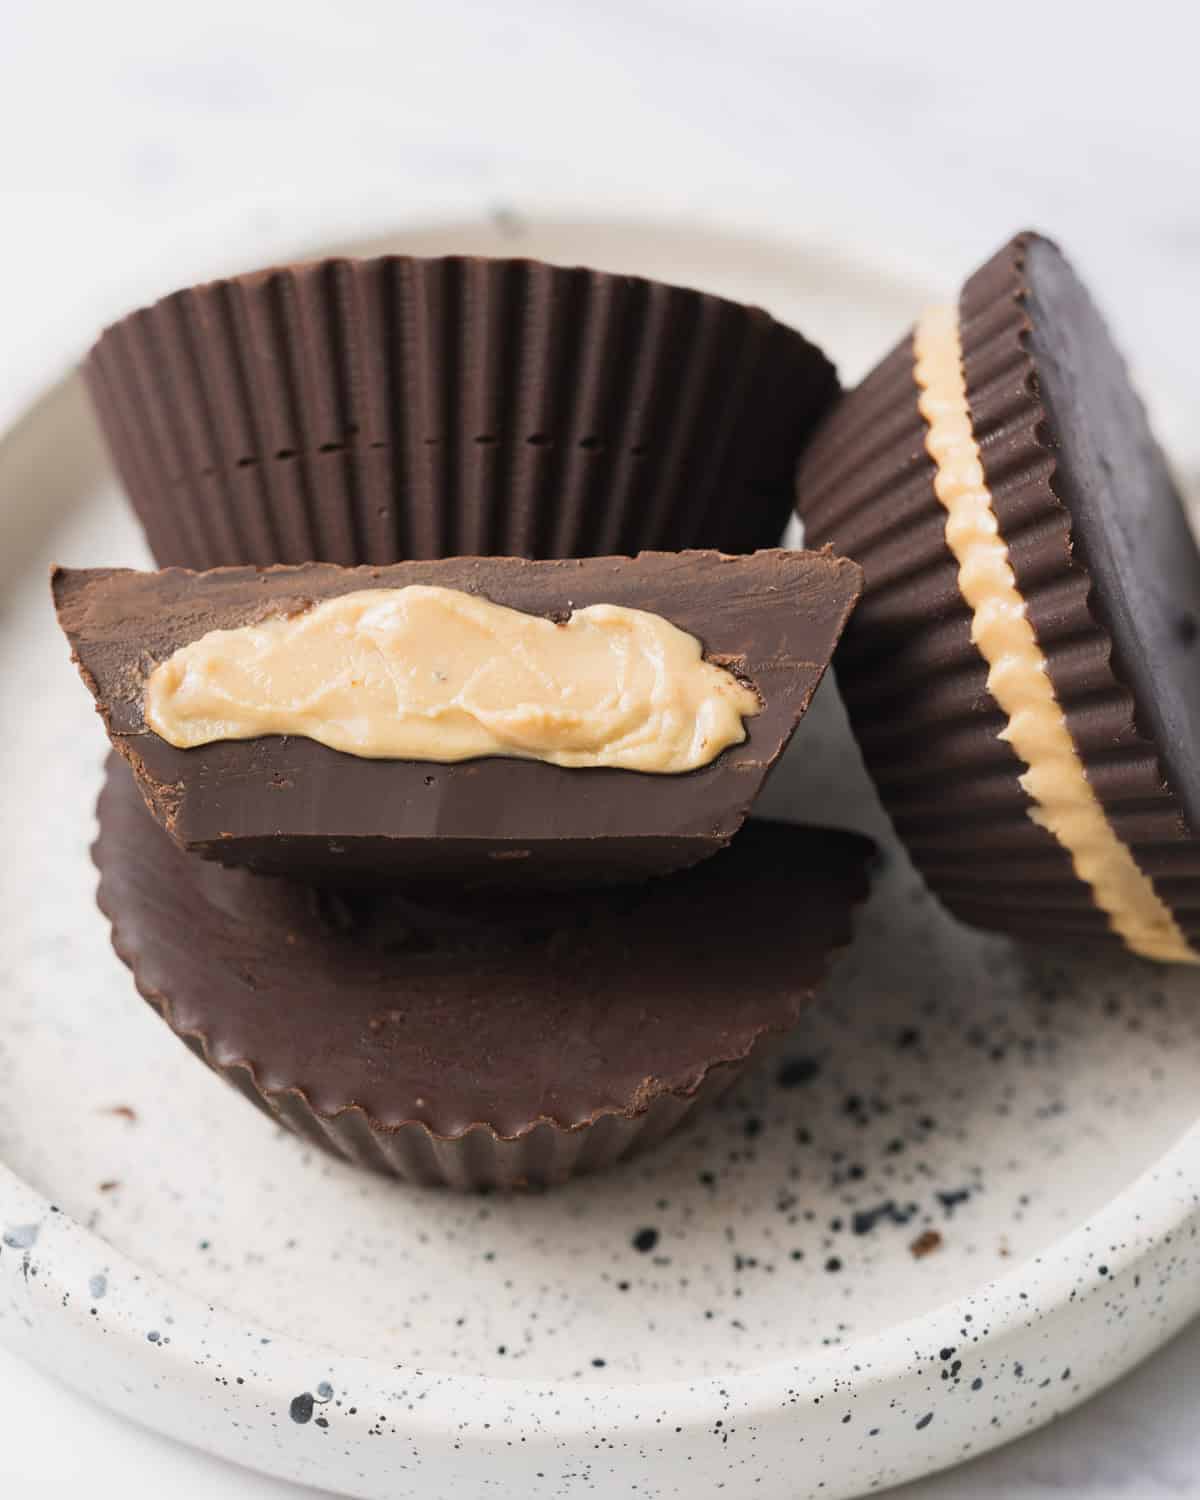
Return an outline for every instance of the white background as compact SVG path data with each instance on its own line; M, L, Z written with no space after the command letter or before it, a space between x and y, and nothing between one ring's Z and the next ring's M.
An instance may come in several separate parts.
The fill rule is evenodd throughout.
M952 289L965 270L1019 226L1037 225L1063 240L1110 309L1171 446L1191 462L1200 452L1200 26L1192 0L1121 5L994 0L989 4L783 4L768 0L520 0L519 4L305 3L42 3L0 1L0 428L81 349L100 321L194 276L242 266L325 236L386 229L441 204L444 213L518 211L528 202L805 235ZM1193 1330L1131 1379L1046 1433L906 1493L921 1497L1200 1496L1200 1441L1195 1416L1200 1330ZM0 1484L15 1496L225 1496L270 1497L302 1492L232 1470L121 1423L0 1353Z

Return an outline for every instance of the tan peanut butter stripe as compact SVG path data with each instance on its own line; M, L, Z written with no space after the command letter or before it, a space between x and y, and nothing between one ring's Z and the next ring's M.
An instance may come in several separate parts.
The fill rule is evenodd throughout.
M700 641L653 612L599 603L576 611L563 623L515 610L458 590L412 584L402 588L357 591L326 600L301 613L207 634L180 648L149 675L144 702L147 725L177 748L277 734L306 736L350 755L449 762L494 755L537 760L566 767L624 769L673 775L702 767L747 736L742 720L761 711L758 695L725 668L704 658Z
M1108 820L1073 741L1007 556L972 427L962 357L958 312L955 306L940 306L925 313L914 330L914 376L919 392L918 406L927 426L925 446L936 467L934 489L947 514L945 539L958 564L958 587L972 614L972 640L988 665L988 689L1009 720L1002 735L1027 767L1019 782L1033 802L1028 816L1051 833L1070 854L1077 876L1091 887L1096 905L1107 914L1110 925L1132 952L1161 961L1200 962L1171 913Z

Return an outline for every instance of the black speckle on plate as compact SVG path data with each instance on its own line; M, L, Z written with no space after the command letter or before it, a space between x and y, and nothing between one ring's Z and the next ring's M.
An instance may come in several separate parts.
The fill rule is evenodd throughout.
M781 1088L790 1089L811 1082L820 1073L820 1063L814 1057L800 1057L784 1062L777 1073L777 1083Z
M312 1419L314 1411L314 1397L312 1393L306 1391L293 1398L289 1407L289 1414L292 1421L301 1425L306 1424Z

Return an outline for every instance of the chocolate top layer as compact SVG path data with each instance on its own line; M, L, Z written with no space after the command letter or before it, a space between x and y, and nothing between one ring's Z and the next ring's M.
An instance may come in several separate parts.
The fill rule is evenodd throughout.
M760 1035L792 1025L824 973L829 953L849 940L852 907L864 898L870 841L854 834L751 822L724 853L670 880L587 893L412 902L382 887L346 896L197 861L178 849L148 815L124 766L114 758L99 809L100 904L113 923L113 945L133 970L140 991L223 1070L243 1066L266 1093L299 1089L321 1115L360 1108L377 1130L419 1120L438 1136L454 1136L481 1122L505 1137L520 1134L541 1118L576 1127L603 1113L640 1114L662 1093L691 1093L711 1068L743 1058Z
M539 562L508 558L450 559L373 569L342 569L333 565L140 574L127 570L57 571L52 582L61 623L115 746L130 760L151 809L177 840L191 851L260 869L343 881L379 874L548 884L629 879L688 865L720 848L736 831L816 689L861 585L857 565L831 555L772 551L734 558L703 552ZM307 739L274 736L178 749L147 730L142 711L146 674L179 646L211 630L238 626L353 591L416 583L464 590L529 613L560 617L574 608L603 603L649 609L700 640L709 659L733 671L756 690L763 710L745 721L747 737L698 770L667 777L606 768L585 770L495 757L451 764L361 759Z
M1073 551L1094 582L1090 605L1112 638L1114 672L1133 692L1139 728L1154 741L1171 786L1181 800L1193 833L1200 828L1200 557L1176 487L1121 356L1093 300L1057 247L1040 236L1027 236L1024 248L1028 344L1046 417L1046 439L1056 459L1054 489L1070 514Z

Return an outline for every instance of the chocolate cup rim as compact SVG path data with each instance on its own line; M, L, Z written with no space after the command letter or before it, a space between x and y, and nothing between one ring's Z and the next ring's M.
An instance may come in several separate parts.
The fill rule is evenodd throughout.
M444 262L464 263L482 261L488 264L530 268L545 267L554 270L660 287L673 292L702 297L751 316L760 316L798 336L829 360L822 349L790 325L782 322L758 303L703 290L689 284L634 272L612 271L580 261L561 261L526 255L486 255L451 251L441 254L413 254L401 251L370 254L321 254L274 262L245 271L222 275L180 285L148 301L139 303L103 325L78 362L87 365L102 342L116 329L128 321L159 310L181 296L228 286L260 287L277 277L301 272L317 273L339 265L357 266L398 261L429 264Z

